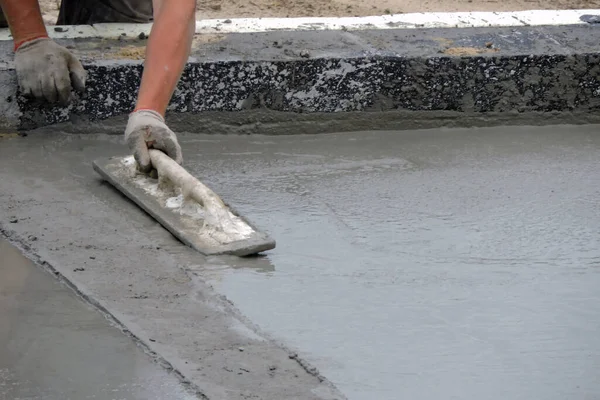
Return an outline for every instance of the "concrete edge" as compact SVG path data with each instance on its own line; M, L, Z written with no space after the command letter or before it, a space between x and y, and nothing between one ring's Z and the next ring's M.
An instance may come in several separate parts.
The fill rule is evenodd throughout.
M4 228L0 223L0 237L2 237L19 250L26 257L72 291L82 301L90 305L109 321L109 323L118 329L126 336L132 340L138 347L156 363L166 370L166 371L175 375L186 390L191 391L202 400L208 400L199 387L188 380L183 373L167 360L155 351L150 348L146 341L139 337L127 327L126 323L110 312L105 303L101 300L92 295L85 285L73 282L64 275L51 263L44 259L36 253L32 251L26 240L20 237L16 233Z
M175 129L199 130L194 121L209 113L225 113L234 126L241 125L239 112L253 111L257 126L267 124L283 115L302 126L303 133L319 132L319 120L343 120L350 113L385 112L389 121L407 112L417 119L434 120L439 127L447 123L447 114L454 113L458 127L461 120L492 120L509 112L515 121L532 121L529 117L548 112L582 116L584 122L600 109L600 84L596 76L600 44L594 39L600 26L600 10L537 10L507 13L431 13L347 18L243 19L198 21L195 46L169 107L169 118L181 122ZM73 124L82 132L108 129L116 133L122 129L109 120L122 117L132 110L142 72L146 38L151 25L105 24L85 27L55 27L51 34L81 59L90 75L84 96L75 95L69 107L58 107L36 104L19 94L12 61L0 64L0 130L7 131L35 129L56 124ZM12 58L10 40L0 41L0 53L5 61ZM302 124L301 114L309 115L310 124ZM391 128L402 129L404 123L396 123Z
M27 258L67 287L82 301L101 313L107 320L112 325L133 341L150 359L168 372L174 374L186 390L196 395L200 399L207 400L216 398L214 389L204 387L186 371L180 359L173 359L172 354L164 356L160 349L153 349L146 330L140 327L125 315L118 312L115 308L108 305L96 294L80 281L74 281L61 272L61 268L56 266L32 249L27 240L17 232L8 229L0 222L0 236L16 247ZM328 400L345 400L346 398L329 379L322 374L315 366L301 357L285 343L269 334L240 312L233 302L226 297L210 289L210 293L204 293L210 300L203 300L210 306L241 326L248 333L242 333L266 342L271 346L282 351L292 363L296 364L303 372L317 380L321 387L308 388L312 393L311 399ZM198 280L190 270L184 271L194 282ZM269 382L260 382L264 384Z

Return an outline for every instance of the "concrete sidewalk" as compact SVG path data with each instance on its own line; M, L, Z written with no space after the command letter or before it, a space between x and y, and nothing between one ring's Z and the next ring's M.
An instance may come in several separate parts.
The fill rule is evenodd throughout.
M89 162L96 157L127 153L118 136L42 133L0 141L0 229L32 258L74 285L91 303L107 311L137 341L211 399L342 399L454 398L519 399L597 398L600 394L596 372L600 366L599 269L598 158L600 126L571 126L375 132L289 137L180 135L187 168L275 237L279 246L263 258L203 257L179 244L165 230L95 175Z

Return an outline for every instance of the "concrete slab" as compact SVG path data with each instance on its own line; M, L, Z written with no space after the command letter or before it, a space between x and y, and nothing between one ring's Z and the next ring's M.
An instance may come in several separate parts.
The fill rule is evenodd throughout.
M168 399L179 400L190 400L199 398L174 374L167 371L113 325L99 312L76 296L74 292L34 264L6 241L0 239L0 348L0 399L57 400L73 399L124 400Z
M75 286L97 306L107 310L132 336L212 399L239 398L252 395L265 399L349 398L354 399L443 398L530 399L599 398L600 392L596 371L600 368L599 308L600 262L598 154L600 126L562 126L535 128L452 129L293 136L240 136L180 135L187 168L278 240L278 247L263 258L202 257L177 242L154 221L93 175L91 158L126 153L120 136L41 134L2 140L0 148L0 229L29 254Z
M580 127L564 126L543 129L511 128L341 134L282 138L232 137L203 140L201 155L190 160L197 173L219 171L211 183L225 195L245 204L241 211L263 218L280 244L269 257L276 271L262 274L247 270L204 272L207 279L254 321L296 349L353 400L432 399L559 399L600 397L600 384L595 377L600 364L600 299L597 288L600 283L600 261L598 153L600 146L599 126Z
M110 317L112 321L159 362L206 398L223 400L257 398L268 400L290 399L335 400L344 398L318 370L262 331L244 316L225 298L218 294L190 271L205 265L206 261L201 254L182 245L161 226L100 177L92 168L92 160L99 157L123 154L122 138L99 135L32 134L26 137L0 137L0 232L21 248L23 252L76 290L81 296ZM254 268L273 268L267 259L249 260Z

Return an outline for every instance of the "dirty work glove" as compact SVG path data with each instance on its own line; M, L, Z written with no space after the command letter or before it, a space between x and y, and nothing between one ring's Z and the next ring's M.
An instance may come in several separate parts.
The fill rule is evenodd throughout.
M183 161L181 148L174 132L169 129L166 125L164 119L158 112L150 110L138 110L130 114L125 132L125 140L129 148L133 153L135 159L141 172L147 173L151 172L152 168L151 161L148 150L149 148L160 150L167 154L171 158L181 165Z
M16 50L14 62L20 88L24 95L34 97L39 100L44 99L50 103L58 102L65 106L68 102L73 88L80 92L85 90L86 73L81 63L72 53L49 38L39 38L24 43Z

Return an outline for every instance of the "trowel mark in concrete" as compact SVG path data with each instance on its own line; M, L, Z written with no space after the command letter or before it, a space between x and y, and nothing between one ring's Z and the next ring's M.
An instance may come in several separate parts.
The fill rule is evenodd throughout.
M212 399L258 397L265 400L340 400L344 398L326 378L300 358L291 358L288 350L266 335L239 312L228 300L217 294L204 281L185 271L194 266L201 268L209 260L179 242L137 206L128 201L110 185L104 184L92 168L90 160L117 155L125 151L121 141L113 136L99 135L68 135L45 132L3 142L0 151L0 221L16 220L8 223L0 222L0 230L22 246L29 255L69 282L95 306L106 312L150 353L207 397ZM261 265L266 259L254 259L254 264ZM192 139L186 146L193 150Z
M198 176L210 176L207 182L282 241L268 259L240 260L234 274L223 273L213 284L260 326L282 338L354 399L443 398L573 399L600 392L595 372L600 359L598 294L598 235L597 182L598 126L585 127L523 128L397 132L275 138L180 135L188 166ZM117 300L109 304L141 325L171 358L195 364L184 372L216 393L226 384L240 393L249 387L269 392L274 400L293 389L299 399L310 398L315 381L276 356L283 353L234 334L202 301L186 303L187 282L177 265L190 266L202 277L203 265L217 261L193 256L138 211L95 183L92 171L82 168L78 179L67 178L72 170L100 154L114 154L122 148L101 137L77 137L59 147L52 136L41 136L0 146L0 176L0 212L7 217L17 206L23 219L13 228L24 236L46 227L49 235L31 244L48 258L60 261L60 267L79 261L90 252L82 247L68 247L74 233L77 245L98 241L109 249L95 268L73 278L92 287L96 296ZM342 168L335 173L319 174L341 164L393 159L389 168ZM239 364L240 360L251 366L245 376L204 366ZM275 360L286 367L279 379L268 381L268 363L255 360ZM128 279L149 297L142 302L128 298ZM198 298L204 301L210 294L198 278ZM212 323L196 323L207 315ZM332 205L336 218L322 204ZM285 384L272 391L266 380L274 385ZM256 266L254 273L239 267ZM204 340L191 343L201 333Z

